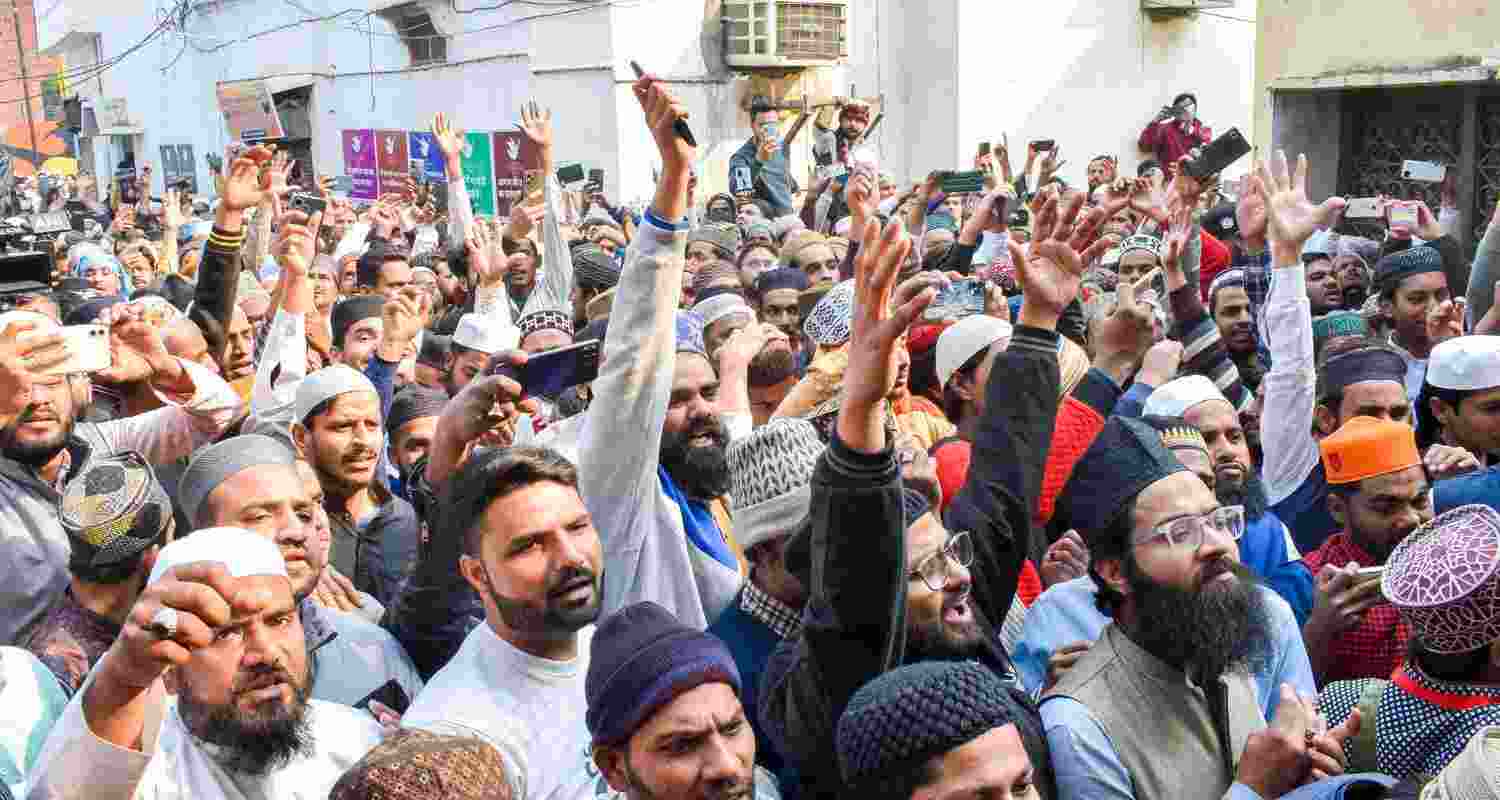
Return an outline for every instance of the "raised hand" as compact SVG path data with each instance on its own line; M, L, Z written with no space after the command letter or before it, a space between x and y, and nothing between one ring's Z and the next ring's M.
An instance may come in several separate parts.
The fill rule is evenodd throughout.
M181 199L177 189L169 189L164 192L161 216L163 227L168 230L178 230L185 222L181 208Z
M145 306L137 304L123 304L108 309L108 321L110 328L111 365L95 375L104 382L120 384L151 380L160 390L171 391L184 372L182 366L167 350L162 340L160 329L150 323L146 316Z
M1426 318L1426 328L1430 343L1434 346L1450 339L1464 334L1464 327L1466 300L1461 297L1447 300L1431 309Z
M43 333L43 323L29 320L19 320L9 324L0 335L0 428L7 426L30 405L34 386L48 371L66 361L69 355L60 329L55 328Z
M272 159L272 151L262 146L257 146L248 150L232 162L220 200L220 207L230 211L240 211L257 206L265 196L260 175L261 166Z
M464 131L454 129L444 113L439 112L434 116L431 126L431 131L436 142L444 157L444 161L448 176L450 180L457 180L461 175L460 163L465 141Z
M1306 191L1308 163L1305 155L1300 155L1294 172L1290 172L1284 152L1278 151L1271 163L1262 162L1257 165L1257 175L1268 193L1266 202L1268 235L1274 251L1276 266L1290 266L1300 263L1300 251L1303 244L1314 231L1328 223L1336 211L1345 205L1343 198L1332 197L1315 206L1308 198Z
M97 668L96 684L107 681L110 686L144 691L170 667L185 665L195 652L214 644L216 630L229 623L237 603L239 579L232 578L222 562L195 562L174 567L144 590L136 600L119 635ZM175 611L176 631L170 638L162 635L152 621L163 608ZM262 595L263 590L247 594Z
M1114 312L1097 323L1094 333L1095 350L1093 365L1110 376L1121 387L1135 371L1153 344L1154 336L1153 316L1148 308L1139 301L1140 292L1149 286L1154 277L1154 270L1133 285L1121 282L1116 293L1118 301Z
M1189 241L1189 236L1193 233L1192 206L1177 206L1170 215L1170 224L1164 241L1165 251L1162 261L1162 269L1166 282L1167 291L1171 291L1186 285L1187 279L1181 260Z
M552 113L549 109L544 110L533 100L523 105L520 112L521 118L520 131L534 144L539 148L550 148L553 142Z
M275 197L284 197L290 193L294 187L290 186L288 182L293 163L290 159L287 151L281 150L275 152L262 180L262 187L267 190Z
M1083 194L1074 192L1061 199L1055 193L1049 195L1034 217L1033 238L1028 252L1011 239L1008 246L1023 293L1019 324L1054 330L1065 307L1077 296L1084 267L1104 251L1106 243L1097 241L1097 230L1102 221L1124 207L1124 201L1117 200L1091 210L1079 219L1084 199Z
M677 135L674 126L678 119L687 119L689 115L677 98L654 75L648 74L634 83L633 91L645 114L647 123L663 160L663 170L680 169L685 173L690 167L696 156L696 149Z
M429 296L416 286L410 286L395 295L387 298L382 308L382 340L377 351L380 358L388 362L394 363L402 361L423 325L423 304Z
M305 213L298 211L288 211L279 219L280 227L277 240L273 247L273 255L284 272L289 272L295 277L303 277L307 275L315 253L317 234L323 216L322 212L317 212L309 219Z
M874 216L876 207L874 182L870 176L863 172L857 172L850 177L845 195L852 219L856 223L869 219Z
M1246 177L1235 211L1237 226L1244 241L1253 246L1262 246L1266 236L1268 223L1265 188L1259 177L1253 174Z

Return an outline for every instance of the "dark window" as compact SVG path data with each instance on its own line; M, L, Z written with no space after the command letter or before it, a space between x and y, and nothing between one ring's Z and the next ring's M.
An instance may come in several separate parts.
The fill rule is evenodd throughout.
M446 48L447 38L436 29L429 14L416 3L402 3L379 12L381 16L391 23L407 48L413 66L447 62Z

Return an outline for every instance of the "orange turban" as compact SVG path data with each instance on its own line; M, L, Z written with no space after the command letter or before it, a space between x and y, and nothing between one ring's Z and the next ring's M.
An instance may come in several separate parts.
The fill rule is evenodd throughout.
M1407 424L1360 416L1351 419L1332 435L1319 442L1328 483L1332 485L1356 483L1364 479L1390 473L1422 464L1416 443L1414 429Z

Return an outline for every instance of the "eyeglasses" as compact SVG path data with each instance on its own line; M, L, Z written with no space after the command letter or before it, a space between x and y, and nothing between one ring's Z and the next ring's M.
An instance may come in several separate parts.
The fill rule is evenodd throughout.
M1244 507L1240 505L1221 507L1201 516L1184 516L1162 523L1154 528L1151 535L1137 542L1138 546L1148 544L1159 539L1165 539L1169 547L1182 547L1189 550L1195 550L1202 546L1206 532L1210 529L1232 540L1239 540L1244 532Z
M955 563L966 568L972 564L974 556L974 548L970 532L964 531L951 535L941 549L927 556L917 563L909 574L909 579L919 579L931 590L935 592L942 591L947 584L950 574L950 564Z

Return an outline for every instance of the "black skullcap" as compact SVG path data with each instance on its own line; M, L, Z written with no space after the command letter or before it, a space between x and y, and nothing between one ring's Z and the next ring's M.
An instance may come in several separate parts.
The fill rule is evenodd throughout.
M1370 381L1389 381L1405 386L1406 363L1399 353L1384 347L1363 347L1332 356L1321 367L1317 377L1319 401L1340 394L1350 385Z
M1175 473L1186 470L1162 443L1159 433L1143 421L1112 416L1074 468L1058 499L1056 511L1084 536L1086 544L1096 554L1117 552L1125 544L1117 542L1104 543L1100 540L1122 509L1148 486Z
M836 743L839 766L845 782L853 787L920 769L924 764L993 730L1017 722L1025 713L994 671L975 661L923 661L893 669L871 680L853 695L837 722Z
M602 290L614 287L618 283L620 276L620 268L610 256L598 245L587 241L581 241L570 248L574 269L575 282L580 287L593 290Z
M387 431L393 435L406 424L416 419L439 416L449 397L442 391L412 384L398 392L392 400L387 419Z
M423 334L421 347L417 356L418 363L438 368L445 368L450 349L451 340L449 336L435 333L429 330Z
M583 342L594 340L604 341L607 333L608 321L606 316L590 322L579 331L576 337L576 341Z
M1434 247L1427 245L1420 245L1387 255L1377 262L1375 273L1375 286L1382 292L1396 286L1407 277L1428 272L1443 272L1443 264L1440 252Z
M1217 206L1204 213L1199 222L1202 230L1217 238L1222 239L1239 234L1235 204L1226 203Z
M332 315L333 346L343 348L346 333L355 323L368 318L381 316L385 300L383 295L375 294L371 295L358 295L346 298L334 307Z

